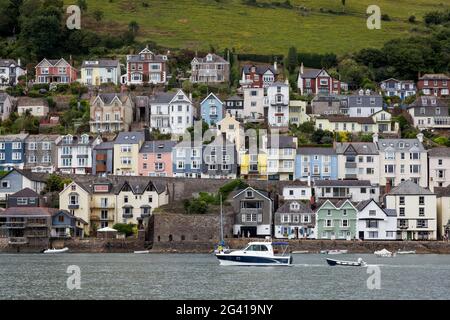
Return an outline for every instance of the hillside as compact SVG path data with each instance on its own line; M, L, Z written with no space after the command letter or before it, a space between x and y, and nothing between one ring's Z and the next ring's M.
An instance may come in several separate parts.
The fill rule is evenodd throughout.
M367 47L378 47L388 40L395 38L408 36L414 28L418 29L422 27L408 22L408 18L413 14L420 21L424 13L434 10L450 8L450 3L445 0L347 0L344 15L341 0L289 0L294 8L262 8L243 4L242 0L112 0L88 1L88 10L82 17L82 26L99 32L113 33L127 29L130 21L135 20L139 25L138 40L150 40L167 47L173 48L208 49L211 45L217 48L233 48L242 53L278 54L287 52L289 46L295 46L302 52L334 53L341 54ZM366 26L366 8L373 4L379 5L383 14L388 14L392 21L382 21L382 30L368 30ZM101 22L94 21L93 14L96 9L104 12ZM268 3L272 0L256 0L260 3ZM73 4L74 0L65 0L65 4Z

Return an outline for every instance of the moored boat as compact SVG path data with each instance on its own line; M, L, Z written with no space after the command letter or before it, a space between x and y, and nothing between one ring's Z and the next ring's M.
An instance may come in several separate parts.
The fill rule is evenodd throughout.
M381 249L383 250L375 251L374 254L378 257L394 257L395 255L396 254L389 251L386 249Z
M320 253L323 254L344 254L348 253L348 250L321 250Z
M409 251L403 251L399 250L395 253L400 254L416 254L416 251L415 250Z
M150 250L144 250L140 251L134 251L134 254L146 254L150 253Z
M327 258L326 260L328 264L328 265L333 266L339 265L340 266L356 266L360 267L363 266L363 267L367 266L366 262L364 262L360 257L356 262L354 261L344 261L331 259Z
M43 251L43 253L48 254L63 253L69 251L69 248L65 247L66 248L58 249L48 249Z
M220 265L229 266L233 265L238 266L287 266L292 265L293 259L290 254L286 253L288 244L284 242L250 242L244 250L224 251L215 254L219 261ZM276 254L277 250L273 247L282 247L282 254Z

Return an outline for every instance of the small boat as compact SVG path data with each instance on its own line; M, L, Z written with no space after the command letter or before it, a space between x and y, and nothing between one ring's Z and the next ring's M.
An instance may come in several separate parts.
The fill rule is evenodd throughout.
M48 249L43 251L43 253L48 254L63 253L69 251L69 248L65 247L66 248L58 249Z
M386 249L381 249L383 250L375 251L374 254L378 257L394 257L395 255L396 254L389 251Z
M250 242L247 247L241 250L225 251L215 254L221 265L228 266L232 265L239 266L287 266L292 265L293 259L291 255L286 253L287 251L288 243L284 242L274 242L267 241L263 242ZM275 254L277 253L279 245L282 249L282 254Z
M145 250L141 251L134 251L134 254L146 254L150 253L150 250Z
M401 255L408 254L416 254L416 251L415 250L409 251L403 251L399 250L395 253L399 254L403 254Z
M356 262L354 261L343 261L331 259L327 258L326 260L328 264L328 265L333 266L339 265L340 266L354 266L363 267L367 266L366 262L364 262L360 257Z
M308 250L304 250L302 251L293 251L290 253L295 254L306 254L310 252Z
M348 253L348 250L321 250L320 253L323 254L344 254Z

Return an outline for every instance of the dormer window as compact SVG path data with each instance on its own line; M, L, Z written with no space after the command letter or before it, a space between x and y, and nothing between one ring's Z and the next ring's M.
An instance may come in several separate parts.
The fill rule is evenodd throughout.
M254 196L254 195L253 191L249 190L247 191L246 192L246 198L253 198Z
M211 54L208 54L206 58L207 61L209 62L213 61L213 58Z
M422 103L423 105L427 105L427 98L423 97L425 98L422 98Z
M298 211L299 209L299 204L295 202L293 203L291 203L290 208L291 210Z
M81 143L85 144L89 143L88 142L89 137L86 135L82 135L81 138Z

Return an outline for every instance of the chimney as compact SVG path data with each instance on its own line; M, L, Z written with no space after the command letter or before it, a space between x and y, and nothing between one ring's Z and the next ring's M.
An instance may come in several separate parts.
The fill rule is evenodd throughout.
M192 93L189 93L189 99L192 103Z
M391 181L390 179L386 179L386 183L385 194L388 194L391 190Z
M274 63L273 67L275 72L277 71L277 61L274 61Z
M379 141L379 137L378 133L374 133L372 139L373 137L373 143L377 144Z
M302 61L300 68L300 74L303 74L304 72L304 65Z
M17 64L20 68L21 64L21 60L22 59L18 58L17 63Z
M419 133L417 136L417 138L419 141L419 142L423 143L423 139L424 137L423 133Z
M312 176L308 175L308 179L307 184L308 182L308 187L311 187L311 177Z

